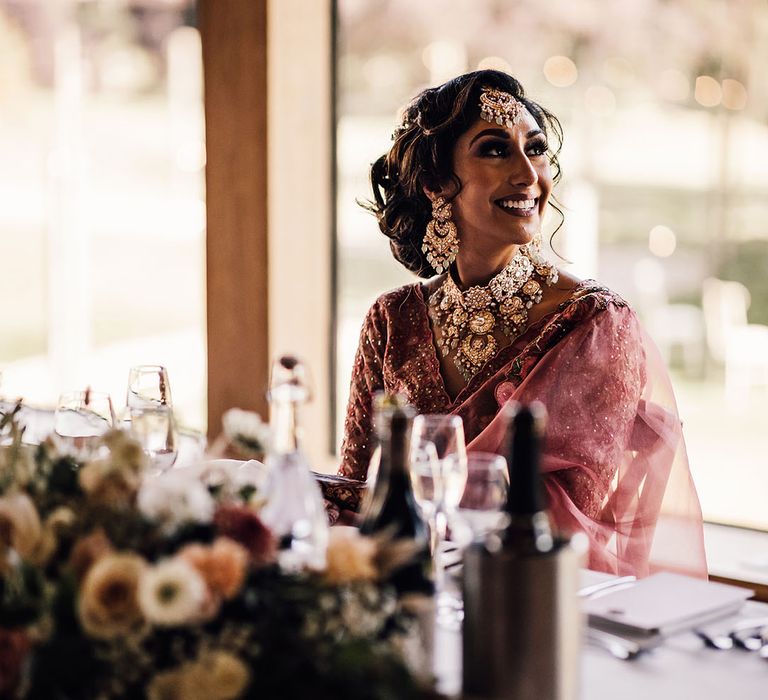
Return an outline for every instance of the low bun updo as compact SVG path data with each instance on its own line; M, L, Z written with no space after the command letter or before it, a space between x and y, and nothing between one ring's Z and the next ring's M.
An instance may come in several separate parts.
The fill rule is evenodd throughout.
M431 202L424 193L424 187L435 192L452 180L459 191L462 185L453 171L453 149L458 139L480 116L479 102L482 89L487 87L499 89L509 93L525 106L544 132L555 137L555 149L550 146L549 155L555 184L560 178L560 168L557 158L562 140L562 130L557 118L541 106L525 97L523 86L514 78L497 70L481 70L459 76L438 87L426 89L414 98L404 111L402 123L395 131L391 149L372 164L370 174L374 199L365 206L376 216L380 229L390 240L390 247L396 260L420 277L429 278L437 274L422 251L423 237L432 212Z

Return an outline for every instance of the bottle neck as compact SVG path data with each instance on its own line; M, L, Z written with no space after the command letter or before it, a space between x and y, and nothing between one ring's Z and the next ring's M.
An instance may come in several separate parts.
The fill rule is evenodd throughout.
M283 398L273 400L271 408L271 428L272 438L271 453L279 455L290 454L296 452L300 449L299 429L297 420L298 408L297 402Z
M526 423L520 423L515 426L510 445L509 458L510 482L511 486L508 490L505 510L511 518L530 516L544 510L540 466L540 459L541 441L533 425Z
M541 427L536 418L529 410L524 408L515 416L509 447L510 488L508 490L505 510L508 517L508 524L503 536L505 548L521 552L540 553L549 552L554 545L550 520L545 508L540 466L541 444Z

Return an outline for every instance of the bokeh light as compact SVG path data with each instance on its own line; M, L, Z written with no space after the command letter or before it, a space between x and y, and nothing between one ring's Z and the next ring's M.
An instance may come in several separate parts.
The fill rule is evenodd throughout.
M722 82L722 102L725 107L731 110L743 110L746 106L748 98L748 94L744 85L739 81L732 79L724 79Z
M464 45L454 41L445 41L441 40L429 43L422 52L422 59L424 64L430 72L430 83L435 84L444 82L467 71L467 53Z
M574 62L566 56L556 55L547 59L544 64L543 71L546 78L551 84L557 87L567 87L575 83L578 78L578 70Z
M487 69L498 70L512 75L512 66L508 61L501 57L497 56L488 56L479 61L477 68L479 70L489 70Z
M694 96L697 102L703 106L708 107L713 107L721 103L722 95L722 89L718 81L711 76L701 75L696 78Z
M672 255L675 251L677 243L677 238L674 232L669 227L662 225L656 225L650 230L648 244L650 252L655 256L664 258Z

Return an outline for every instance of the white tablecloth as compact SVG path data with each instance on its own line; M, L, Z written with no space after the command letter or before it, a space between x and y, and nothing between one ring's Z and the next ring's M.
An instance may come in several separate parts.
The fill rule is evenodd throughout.
M642 654L632 661L618 660L602 649L586 645L582 648L581 681L581 700L768 700L768 662L755 653L737 649L721 651L706 648L698 637L690 632L669 638L660 646ZM461 634L439 628L436 637L435 670L439 680L439 690L448 696L458 697L461 687ZM739 617L768 617L768 604L748 602ZM735 617L706 625L707 630L728 632ZM584 572L583 586L605 578L601 574Z

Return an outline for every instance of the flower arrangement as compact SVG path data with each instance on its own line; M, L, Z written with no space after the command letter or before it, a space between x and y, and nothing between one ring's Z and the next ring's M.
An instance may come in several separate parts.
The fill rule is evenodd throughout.
M384 581L403 554L349 529L332 529L325 571L283 572L276 564L276 541L258 515L258 493L253 485L219 471L215 479L200 470L180 469L159 477L145 478L144 453L124 432L108 433L97 458L83 465L61 451L52 437L36 448L22 443L23 430L11 412L0 420L0 696L35 698L146 698L153 700L233 700L237 698L407 698L423 696L405 660L405 651L413 644L415 625Z

